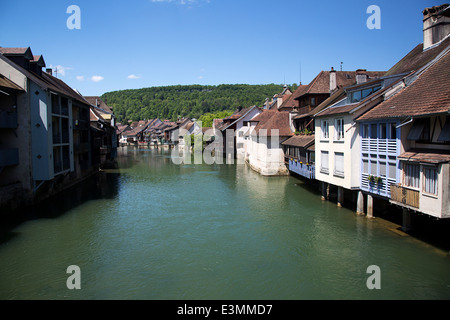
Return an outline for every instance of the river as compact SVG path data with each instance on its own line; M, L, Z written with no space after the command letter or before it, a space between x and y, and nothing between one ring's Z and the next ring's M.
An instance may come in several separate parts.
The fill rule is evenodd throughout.
M159 150L142 150L128 149L120 153L118 170L106 171L69 190L46 204L27 210L27 220L8 228L3 228L0 237L0 299L73 299L224 300L379 299L450 299L450 258L447 252L414 238L393 232L395 225L380 219L369 220L346 208L338 208L334 202L320 200L320 192L294 177L262 177L244 165L177 165L172 162L169 153ZM67 281L71 274L66 271L70 265L79 266L81 290L68 290ZM378 266L377 280L380 289L369 289L367 283L372 274L368 272L369 266Z

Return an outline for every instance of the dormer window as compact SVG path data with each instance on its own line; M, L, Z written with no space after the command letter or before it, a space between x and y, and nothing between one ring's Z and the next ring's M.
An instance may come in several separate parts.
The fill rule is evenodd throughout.
M351 92L350 95L350 102L352 103L356 103L363 100L370 95L375 92L381 89L381 85L377 85L377 86L369 88L367 88Z

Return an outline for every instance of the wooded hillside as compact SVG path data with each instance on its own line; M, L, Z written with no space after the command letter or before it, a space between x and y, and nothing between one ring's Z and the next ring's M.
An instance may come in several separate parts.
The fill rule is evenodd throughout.
M103 94L101 98L112 108L119 123L127 120L131 120L135 121L155 118L168 119L173 121L180 117L198 118L204 114L209 113L215 113L223 111L235 111L239 106L246 107L254 105L262 106L267 98L271 98L276 94L282 92L283 86L275 84L261 85L251 85L241 84L229 85L225 84L216 86L190 85L184 86L181 85L116 91ZM290 90L295 90L295 86Z

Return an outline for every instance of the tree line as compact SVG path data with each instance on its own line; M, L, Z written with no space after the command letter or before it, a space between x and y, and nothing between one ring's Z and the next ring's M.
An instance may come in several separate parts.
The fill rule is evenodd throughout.
M262 106L267 98L271 99L275 94L280 93L283 89L283 85L273 84L258 85L236 84L223 84L218 86L204 85L180 85L155 87L115 91L105 93L101 97L113 110L118 122L134 121L157 118L175 121L179 118L184 117L199 119L202 115L209 114L216 114L225 111L229 112L234 111L239 107L247 107L255 105ZM290 90L295 90L295 84Z

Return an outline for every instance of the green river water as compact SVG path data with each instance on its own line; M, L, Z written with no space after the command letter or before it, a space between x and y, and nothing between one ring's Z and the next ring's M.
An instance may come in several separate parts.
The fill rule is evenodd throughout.
M450 299L450 258L448 253L412 237L400 235L380 219L369 220L346 208L339 208L332 201L321 201L319 192L295 177L262 177L244 165L174 165L169 153L156 150L131 150L120 153L118 170L104 172L54 199L48 205L37 207L28 213L31 218L3 231L0 236L0 299L120 299L211 300L268 299L272 300L331 299ZM66 283L69 276L66 268L76 264L80 269L81 290L68 290ZM381 288L372 290L367 287L367 268L373 265L379 266Z

